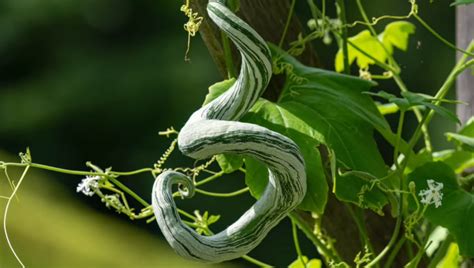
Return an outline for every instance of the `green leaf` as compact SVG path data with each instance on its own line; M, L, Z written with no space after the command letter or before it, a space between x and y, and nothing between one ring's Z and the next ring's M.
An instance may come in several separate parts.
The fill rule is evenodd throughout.
M458 117L451 111L441 106L438 106L433 104L429 102L422 102L420 104L434 110L434 112L456 123L460 123L460 121Z
M462 135L464 135L470 137L474 137L474 117L471 117L466 123L459 131L458 133Z
M407 51L409 35L415 33L415 27L412 23L405 21L398 21L387 24L384 31L380 36L383 43L391 55L393 52L393 47L397 47L399 49L403 51Z
M433 180L444 184L442 191L443 195L441 206L437 208L430 204L426 211L425 217L434 224L443 226L448 229L450 233L454 236L458 243L461 254L470 257L474 257L474 240L471 238L474 237L474 225L471 223L474 218L474 195L465 191L459 187L454 171L447 165L441 162L430 162L416 169L408 175L408 180L415 182L417 192L424 189L428 189L427 180ZM410 200L412 208L414 206L414 202Z
M386 52L380 42L373 36L372 36L368 30L365 30L354 36L347 39L353 43L353 44L379 61L385 62L387 58ZM349 65L353 63L355 59L357 64L361 69L368 68L370 64L375 64L375 61L362 53L349 44L348 49ZM343 55L342 48L336 53L335 68L337 72L341 72L344 70Z
M292 79L288 79L278 103L279 107L305 123L310 129L305 134L319 141L335 151L339 166L348 169L361 171L369 173L378 178L385 176L387 171L383 160L373 139L373 127L382 131L390 128L377 109L373 101L362 92L369 90L373 83L354 77L305 66L301 64L292 57L271 45L274 53L282 61L293 66L293 71L292 75L303 78L304 82L300 84ZM358 193L364 188L371 184L355 176L337 177L336 183L336 195L339 199L352 202L379 211L387 202L385 195L379 190L375 188L364 194L362 204Z
M394 48L392 47L396 47L406 52L408 45L408 37L415 32L415 26L409 22L405 21L398 21L387 24L384 31L377 37L372 36L368 30L365 30L352 37L347 39L357 47L371 56L381 62L386 62L388 58L387 53L392 56ZM356 60L359 68L364 69L368 68L369 65L376 64L374 60L368 57L356 49L353 45L349 44L348 47L348 56L349 64L352 64ZM335 65L336 72L342 72L344 68L343 59L343 53L341 48L336 54Z
M458 132L459 133L451 133L449 132L445 134L447 137L449 142L450 141L455 141L459 147L463 150L471 152L474 152L474 117L471 117L466 123Z
M457 144L465 150L467 151L474 152L474 139L473 137L469 137L467 136L449 132L444 134L448 137L448 141L456 141Z
M441 161L448 165L454 170L456 174L461 174L465 170L470 168L474 168L474 153L465 151L448 150L444 150L439 152L433 153L433 161Z
M236 79L234 78L230 78L232 79L225 80L214 84L209 87L209 93L206 95L205 100L202 106L203 106L207 104L222 94L226 91L234 84Z
M452 3L451 4L450 6L461 5L468 5L474 3L474 0L458 0Z
M268 182L268 175L269 175L267 167L265 165L251 157L245 157L244 162L245 160L245 166L246 170L245 177L245 184L250 188L250 193L254 198L259 199L263 193Z
M300 258L298 258L287 267L290 268L322 268L322 264L321 260L317 259L312 259L308 261L308 259L306 256L302 256L304 263L302 262Z
M243 166L243 159L241 156L229 154L221 154L216 156L216 160L218 163L222 171L227 174L235 171L239 169Z
M320 154L318 148L321 137L317 137L317 133L303 121L278 104L273 103L269 101L261 99L257 103L243 119L244 121L260 125L282 134L288 137L297 143L306 162L307 184L307 192L305 198L299 206L300 209L306 210L322 214L326 204L328 192L328 187L323 170ZM249 187L252 195L258 199L263 192L268 181L268 172L264 165L252 159L246 158L245 162L246 166L246 183Z
M451 243L446 253L446 254L436 267L437 268L448 268L459 267L460 256L459 253L459 248L457 244L455 243Z

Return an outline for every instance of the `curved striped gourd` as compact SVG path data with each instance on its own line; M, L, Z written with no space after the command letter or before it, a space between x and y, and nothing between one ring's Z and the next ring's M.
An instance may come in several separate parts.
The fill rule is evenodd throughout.
M178 172L168 171L159 175L153 187L152 204L159 227L167 240L177 253L185 257L205 262L220 262L240 257L255 248L273 227L302 201L306 191L306 178L304 161L296 144L287 137L257 125L234 121L240 119L258 99L266 87L271 77L271 55L266 43L252 28L231 12L221 1L210 1L207 8L210 17L230 38L236 45L242 56L240 75L234 85L225 93L193 114L180 132L178 138L179 148L184 154L197 159L202 159L223 153L231 153L254 157L266 164L269 170L269 182L261 198L234 223L220 233L210 236L201 236L182 222L172 196L172 185L178 183L187 188L186 196L191 197L194 192L194 186L191 179Z

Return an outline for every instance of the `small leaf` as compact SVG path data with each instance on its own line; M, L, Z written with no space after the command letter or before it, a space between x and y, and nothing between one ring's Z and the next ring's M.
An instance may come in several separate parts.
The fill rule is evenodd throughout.
M235 82L235 77L231 79L225 80L214 84L209 87L209 92L206 96L204 102L202 106L203 106L209 103L213 100L215 99L228 90Z
M456 141L457 144L465 150L467 151L474 152L474 138L463 135L458 134L449 132L444 134L447 136L448 141Z
M218 163L222 171L227 174L231 173L241 168L243 164L243 159L241 156L228 154L221 154L216 156L216 160Z
M474 138L474 117L471 117L466 123L459 131L458 133L462 135L468 136Z
M306 256L302 256L302 257L304 261L304 264L300 258L298 258L287 267L292 268L322 268L322 264L321 260L317 259L312 259L308 261L308 259Z
M387 58L386 52L380 42L373 36L372 36L368 30L364 30L355 36L348 38L348 40L360 49L379 61L385 62ZM348 49L349 65L353 63L355 59L357 64L361 69L368 68L370 64L375 64L374 60L368 57L349 44ZM341 48L336 55L335 68L337 72L342 72L344 68L343 59L343 53Z
M459 248L457 244L455 243L451 243L446 253L446 254L436 267L437 268L446 268L459 267L460 256L459 253Z
M438 106L431 103L425 102L424 102L421 104L433 110L440 115L452 121L460 124L460 121L458 117L451 111L441 106Z
M377 37L372 36L368 30L365 30L352 37L348 38L350 42L348 46L348 60L350 65L356 60L359 68L364 69L368 68L369 65L376 64L374 60L366 56L353 46L354 45L380 62L386 62L388 58L387 53L392 56L394 48L392 47L396 47L401 50L406 51L408 46L408 37L415 32L415 26L409 22L405 21L398 21L387 24L384 31ZM342 72L344 68L343 57L343 50L340 48L336 55L335 62L335 68L337 72Z
M405 21L398 21L387 24L384 31L381 35L381 38L384 45L391 54L393 53L393 47L396 47L402 51L406 51L408 46L409 35L415 33L415 27L412 23Z

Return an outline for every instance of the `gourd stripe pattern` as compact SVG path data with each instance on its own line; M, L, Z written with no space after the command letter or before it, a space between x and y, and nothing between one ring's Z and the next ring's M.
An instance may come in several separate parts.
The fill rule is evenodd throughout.
M181 184L181 192L184 197L192 197L194 193L194 185L192 180L183 174L173 171L166 171L159 175L154 184L152 196L152 205L160 229L171 246L179 255L199 261L212 263L225 261L243 256L256 247L273 227L302 201L306 191L306 177L304 161L297 145L287 137L260 126L247 123L237 122L256 102L268 84L272 73L271 54L265 42L252 28L233 13L220 1L209 1L207 9L210 17L229 37L236 45L242 56L240 75L232 87L218 98L201 108L192 115L180 132L178 138L178 146L184 154L196 159L205 159L217 154L230 153L252 157L264 163L269 168L269 181L261 198L235 222L224 230L212 236L204 236L200 235L181 221L172 196L172 185Z

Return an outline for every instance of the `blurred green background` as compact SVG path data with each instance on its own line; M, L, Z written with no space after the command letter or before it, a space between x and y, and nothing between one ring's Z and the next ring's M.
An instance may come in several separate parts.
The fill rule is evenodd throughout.
M179 11L182 1L122 0L1 0L0 5L0 151L0 160L10 160L29 145L35 162L73 169L85 169L84 162L90 161L104 168L111 166L120 171L152 166L171 142L157 132L173 126L179 129L190 114L200 106L210 84L222 80L200 38L193 39L189 63L183 62L187 36L182 27L186 19ZM97 198L90 198L74 193L81 178L50 173L36 172L29 175L19 193L19 202L14 202L8 222L10 235L18 253L29 267L173 267L204 267L200 264L185 262L173 253L162 238L156 223L131 222L125 217L103 207ZM408 53L395 52L403 70L402 75L412 91L433 94L444 80L454 62L454 52L443 45L417 23L417 33L411 37ZM199 209L223 216L215 226L215 230L223 229L251 205L253 199L247 195L225 201L197 196L191 201L181 202L181 207L188 211ZM291 262L295 257L288 221L284 220L251 255L265 261L282 266ZM449 7L449 1L436 1L431 4L427 1L420 1L420 14L449 41L454 39L454 9ZM366 0L367 11L371 17L386 14L407 14L410 8L407 1L384 1ZM454 129L455 125L437 117L432 126L435 148L442 149L448 146L442 132ZM153 178L148 175L122 179L148 201ZM243 177L228 177L205 189L225 192L239 189L243 184ZM332 69L336 48L314 43L325 68ZM17 267L2 235L0 239L0 267ZM191 165L192 161L177 153L166 163L169 167ZM354 1L348 1L349 22L358 18ZM309 18L305 2L301 0L298 4L299 16ZM4 177L0 176L0 195L8 195L9 191ZM380 83L379 89L396 92L392 83ZM302 242L308 256L316 255L308 242ZM250 266L246 262L238 260L231 265ZM349 35L354 35L363 28L353 28ZM0 199L2 210L6 202Z

